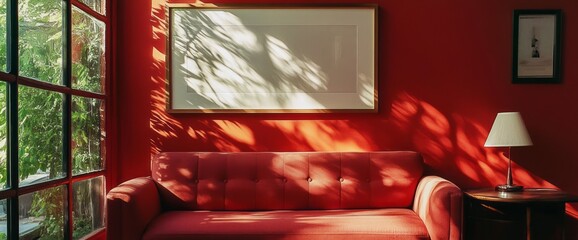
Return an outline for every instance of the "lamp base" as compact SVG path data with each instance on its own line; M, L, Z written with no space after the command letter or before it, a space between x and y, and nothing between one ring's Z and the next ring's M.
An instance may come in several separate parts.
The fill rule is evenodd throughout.
M524 190L523 186L517 185L511 185L505 184L503 185L499 185L495 187L495 190L499 192L520 192Z

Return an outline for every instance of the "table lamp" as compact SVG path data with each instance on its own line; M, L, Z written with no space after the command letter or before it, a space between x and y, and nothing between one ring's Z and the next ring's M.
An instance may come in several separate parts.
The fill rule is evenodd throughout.
M503 113L498 113L493 124L484 146L487 147L508 147L508 166L506 184L502 185L496 186L496 191L505 192L514 192L523 190L523 186L515 185L513 183L511 164L511 147L530 146L533 144L531 140L521 116L519 112L501 112Z

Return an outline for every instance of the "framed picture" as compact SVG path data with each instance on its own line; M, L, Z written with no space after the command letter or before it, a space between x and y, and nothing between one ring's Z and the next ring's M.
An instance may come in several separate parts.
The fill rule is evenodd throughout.
M560 70L561 48L561 10L514 10L513 47L513 83L559 83L561 80Z
M202 7L185 4L168 4L167 74L169 95L167 111L172 113L191 112L211 113L216 112L264 112L269 113L288 112L376 112L378 103L376 62L377 58L377 7L372 5L330 6L287 6L225 5Z

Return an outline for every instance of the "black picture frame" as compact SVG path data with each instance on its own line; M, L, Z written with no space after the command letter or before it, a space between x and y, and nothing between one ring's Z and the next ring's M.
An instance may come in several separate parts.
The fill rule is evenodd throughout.
M557 9L551 10L515 10L513 18L513 69L512 73L513 77L512 83L542 83L544 84L561 82L561 45L562 11Z

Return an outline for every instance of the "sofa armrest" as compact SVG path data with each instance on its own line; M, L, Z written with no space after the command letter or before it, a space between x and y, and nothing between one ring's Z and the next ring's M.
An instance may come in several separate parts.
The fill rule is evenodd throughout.
M427 176L421 179L417 187L414 200L413 209L424 222L432 240L456 240L461 239L462 213L462 191L454 184L447 180L437 176Z
M118 239L126 240L141 239L146 227L151 220L160 213L161 209L160 201L158 191L155 182L149 177L141 177L129 180L112 189L107 195L108 218L107 223L107 231L108 239L114 240Z

